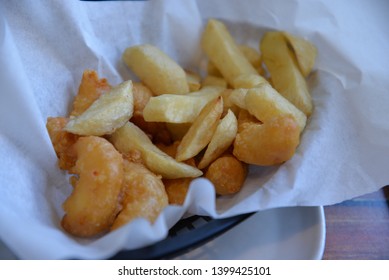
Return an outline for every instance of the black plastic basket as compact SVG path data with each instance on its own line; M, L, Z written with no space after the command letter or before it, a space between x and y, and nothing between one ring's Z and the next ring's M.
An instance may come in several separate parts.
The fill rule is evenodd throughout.
M215 219L205 216L193 216L179 221L175 226L170 229L168 237L165 239L152 245L142 248L134 250L128 250L122 251L113 256L111 259L168 259L178 256L211 240L233 227L253 214L249 213L223 219Z

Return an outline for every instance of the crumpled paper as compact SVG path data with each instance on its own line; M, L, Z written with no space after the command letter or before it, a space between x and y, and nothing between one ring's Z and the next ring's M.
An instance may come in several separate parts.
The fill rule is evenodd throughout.
M192 214L208 215L219 218L276 207L329 205L377 190L389 183L389 130L388 113L389 103L387 67L389 63L389 23L386 13L389 7L386 1L353 1L352 5L347 1L205 1L157 1L144 1L85 2L79 1L4 1L0 8L0 132L0 238L21 259L106 258L123 249L133 249L149 245L166 237L168 231L183 215ZM257 47L261 37L267 30L283 30L307 39L318 47L318 57L314 72L308 80L315 107L296 154L285 164L274 167L251 167L244 189L236 195L217 198L210 183L204 179L194 180L186 202L182 207L169 206L152 226L144 220L137 220L118 230L96 239L80 239L67 235L59 225L63 214L61 204L71 191L67 176L57 168L55 155L45 128L46 117L67 115L85 69L95 69L113 85L134 77L121 60L121 54L126 47L143 43L153 44L167 53L186 69L198 70L204 58L198 42L207 18L218 18L224 22L238 42Z

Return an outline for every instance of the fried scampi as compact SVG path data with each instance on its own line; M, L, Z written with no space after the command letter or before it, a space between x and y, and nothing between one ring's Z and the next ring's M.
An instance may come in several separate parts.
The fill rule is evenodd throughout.
M104 93L108 92L111 88L111 87L106 78L99 79L98 74L93 70L85 70L83 74L77 95L75 97L73 104L73 108L69 116L78 116L82 114L85 110L89 108L92 103L96 100Z
M156 175L146 168L143 164L124 160L124 178L122 192L123 199L122 204L123 209L120 212L111 227L111 230L116 229L137 218L144 218L153 223L161 212L168 204L168 199L163 182L162 182L161 177Z
M80 137L74 146L77 157L76 165L72 168L72 172L79 177L73 180L74 188L72 193L63 204L63 208L66 213L62 220L62 225L65 230L73 235L83 237L88 237L108 231L120 209L119 200L119 196L122 188L123 178L123 157L106 139L94 136L88 136L86 137Z
M211 181L215 187L216 193L220 195L227 195L237 193L241 189L246 178L247 172L247 165L236 158L230 154L225 154L217 159L211 163L206 172L205 177Z
M79 136L68 132L63 130L66 125L68 121L68 118L60 117L47 118L46 127L48 131L52 144L58 158L58 165L60 169L67 170L71 169L75 164L76 160L76 156L73 148L72 147L76 142L78 140Z
M300 127L294 118L289 115L276 117L267 122L262 124L257 121L250 121L242 122L238 127L238 132L234 141L234 145L233 154L240 160L246 163L265 166L281 164L289 159L293 156L300 141Z

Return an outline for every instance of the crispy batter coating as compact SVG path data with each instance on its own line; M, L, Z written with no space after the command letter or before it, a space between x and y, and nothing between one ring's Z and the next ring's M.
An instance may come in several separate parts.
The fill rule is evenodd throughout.
M75 146L77 157L76 165L73 169L74 173L78 175L78 180L73 179L74 188L72 193L63 204L63 208L66 213L62 220L62 225L65 230L73 235L83 237L90 237L108 230L112 224L120 208L119 201L119 197L121 190L124 176L122 155L104 138L92 136L80 137Z
M237 193L241 189L246 178L247 172L247 166L232 155L227 154L220 157L210 164L206 173L205 176L208 179L214 184L216 193L221 195L225 195Z
M124 160L124 167L123 198L122 204L123 208L115 220L110 230L116 229L137 218L144 218L152 222L154 222L158 216L168 204L168 199L161 178L150 171L142 164L141 164Z
M169 204L174 204L181 205L184 203L189 187L190 184L193 179L194 178L180 178L176 179L163 179L163 181L168 198Z
M75 165L76 159L76 155L74 150L72 147L80 137L76 135L63 130L69 119L62 117L49 117L47 120L46 127L48 132L54 149L58 158L58 167L64 170L69 170Z
M288 115L277 117L263 124L248 121L239 125L238 129L238 133L235 139L234 144L233 154L240 160L247 163L265 166L280 164L290 159L294 154L300 140L300 129L297 123L293 117Z
M98 74L93 70L85 70L83 74L81 82L78 91L77 95L75 97L73 104L73 109L70 114L70 116L78 116L82 114L93 102L99 98L102 93L108 92L111 88L108 82L105 78L99 79Z

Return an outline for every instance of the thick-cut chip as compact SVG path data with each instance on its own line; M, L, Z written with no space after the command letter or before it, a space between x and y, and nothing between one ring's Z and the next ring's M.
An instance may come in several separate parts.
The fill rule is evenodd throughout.
M216 87L205 87L198 91L183 95L173 94L166 94L150 98L143 112L144 119L147 121L177 123L191 123L196 119L200 112L206 104L220 95L224 89L220 87Z
M162 151L156 146L155 146L144 132L136 126L130 122L125 124L125 125L118 129L111 135L110 140L121 153L127 153L133 150L138 150L142 155L142 159L145 165L152 171L158 175L160 175L164 178L170 179L188 177L198 177L202 175L202 172L198 169L184 163L179 162Z
M255 68L250 63L241 51L224 24L218 20L212 19L208 21L208 22L201 39L201 46L210 60L222 74L229 84L233 85L234 79L243 74L258 74Z
M247 110L259 120L264 123L268 122L275 117L278 117L284 115L290 115L294 117L299 126L301 131L303 130L306 124L307 117L303 112L298 109L290 102L280 94L268 84L263 84L256 88L249 89L245 97L245 101Z
M237 133L237 126L238 126L236 117L233 112L229 110L226 116L221 120L220 120L218 125L216 129L206 150L202 159L198 165L198 168L202 169L206 167L213 161L226 151L230 146L233 142Z
M154 46L146 44L144 45L140 45L127 48L124 52L123 59L127 65L137 76L145 84L157 95L164 94L184 94L189 92L186 73L177 63L161 50Z
M266 66L270 73L272 83L275 89L298 108L308 116L312 113L312 100L304 77L301 73L293 53L289 48L286 39L282 32L267 32L264 36L260 44L262 54L262 58Z
M66 131L80 135L90 135L101 136L105 134L111 134L116 129L124 124L131 118L133 111L133 104L132 81L126 81L115 87L108 93L101 96L83 113L77 117L70 119L65 128Z
M111 88L106 78L99 79L98 74L93 70L85 70L82 77L78 92L73 102L73 108L69 116L77 116L83 113L87 109L88 109L91 104L103 94L109 91Z
M177 153L176 158L179 161L183 161L193 157L197 155L210 141L217 127L220 118L223 111L223 100L221 96L210 102L202 109L199 115L183 138L179 145L177 149Z
M238 132L233 145L233 154L240 160L246 163L265 166L280 164L290 159L294 154L300 139L300 128L295 119L291 116L279 116L265 123L261 124L257 122L243 122L242 125L238 118Z
M210 164L210 165L206 172L205 177L210 180L213 184L215 188L216 193L222 195L228 195L236 193L241 189L246 178L247 172L247 168L246 164L240 161L232 155L227 154L220 157Z
M317 50L315 46L310 42L302 38L294 36L286 32L282 32L290 45L293 49L297 61L300 69L304 77L307 77L312 70L316 59L317 54Z
M125 160L124 163L124 178L122 190L122 194L123 198L122 203L122 209L116 218L110 230L114 230L137 218L144 218L153 223L168 204L168 199L163 182L160 177L154 174L143 165L139 163L136 163Z
M62 226L68 232L76 236L87 237L108 231L120 209L119 202L119 196L121 191L123 179L123 159L121 154L105 139L101 137L91 136L80 137L75 145L75 149L77 154L77 161L73 171L78 175L78 179L73 178L74 188L72 193L63 204L63 208L66 213L62 220Z

